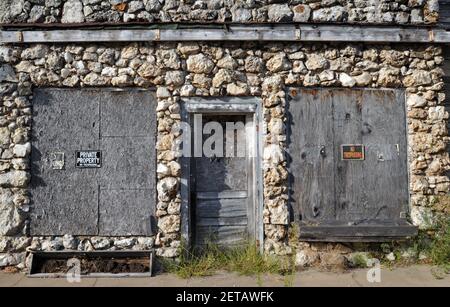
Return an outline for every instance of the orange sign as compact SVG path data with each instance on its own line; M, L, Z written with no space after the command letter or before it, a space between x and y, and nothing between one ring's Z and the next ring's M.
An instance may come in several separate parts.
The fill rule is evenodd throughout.
M342 160L364 160L365 156L365 154L364 145L358 144L347 144L345 145L341 145L341 154Z

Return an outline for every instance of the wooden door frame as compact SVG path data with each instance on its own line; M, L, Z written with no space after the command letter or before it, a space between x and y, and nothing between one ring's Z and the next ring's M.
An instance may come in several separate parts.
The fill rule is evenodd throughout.
M263 137L261 132L263 127L262 120L261 99L256 97L220 97L202 98L193 97L181 99L181 119L193 129L192 115L197 114L220 115L246 115L246 122L251 122L250 126L246 124L246 136L250 142L248 142L249 155L248 159L249 181L249 193L251 193L253 216L249 216L249 226L250 238L256 241L260 249L262 249L264 236L263 229L263 187L262 164L262 143ZM181 171L181 230L181 235L186 247L193 248L193 218L191 208L194 202L191 198L191 157L180 157Z

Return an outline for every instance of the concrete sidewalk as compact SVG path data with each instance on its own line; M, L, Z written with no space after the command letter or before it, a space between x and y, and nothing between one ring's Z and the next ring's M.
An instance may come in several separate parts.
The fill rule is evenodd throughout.
M315 270L310 270L299 272L294 276L289 276L267 275L260 278L255 277L241 276L230 273L219 273L213 276L201 278L182 279L170 274L162 274L149 278L83 278L80 283L69 283L65 278L30 278L22 274L13 274L0 272L0 287L25 287L42 286L46 287L63 286L83 286L87 287L118 286L128 287L139 286L144 286L151 287L155 286L174 287L208 287L271 286L292 286L297 287L320 286L353 286L357 287L374 286L437 286L450 287L450 275L448 274L442 279L438 279L433 275L429 266L409 266L411 267L397 268L392 270L385 268L381 269L381 283L369 283L366 276L368 270L364 269L353 270L342 273L322 272Z

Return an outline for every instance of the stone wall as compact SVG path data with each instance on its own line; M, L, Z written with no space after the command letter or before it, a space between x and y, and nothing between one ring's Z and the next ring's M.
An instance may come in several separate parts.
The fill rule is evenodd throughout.
M450 162L446 147L448 140L446 125L448 116L442 105L445 98L443 91L442 49L438 46L412 45L317 44L231 43L191 43L119 44L101 45L50 45L0 46L0 149L0 266L24 262L25 249L104 249L127 248L143 249L156 245L158 255L172 257L178 255L180 243L180 168L176 146L180 137L174 128L180 121L180 102L183 97L198 96L258 96L262 98L264 123L263 131L264 215L265 250L270 253L284 254L290 253L293 245L288 239L289 213L287 199L287 182L285 120L286 86L335 87L405 88L407 96L410 170L411 216L413 222L423 228L429 227L437 213L449 211L438 199L447 197L450 183L445 173L450 167ZM42 86L65 87L156 87L158 101L157 182L158 200L156 213L159 231L156 238L74 238L68 234L63 237L27 238L30 203L27 187L30 177L29 168L32 88ZM327 251L345 252L341 245L324 245L323 261L333 257ZM302 244L299 248L317 250L321 244Z
M129 22L210 22L261 23L268 22L272 23L287 22L306 22L396 24L428 24L437 22L439 9L438 0L292 0L288 1L278 0L211 0L207 1L199 0L1 0L0 5L0 23L79 23L106 22L110 23Z

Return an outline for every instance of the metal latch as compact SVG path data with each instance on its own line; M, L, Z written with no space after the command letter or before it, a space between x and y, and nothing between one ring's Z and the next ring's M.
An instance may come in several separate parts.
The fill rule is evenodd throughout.
M65 163L65 157L64 152L54 152L50 153L50 160L52 169L56 170L60 170L64 169Z

